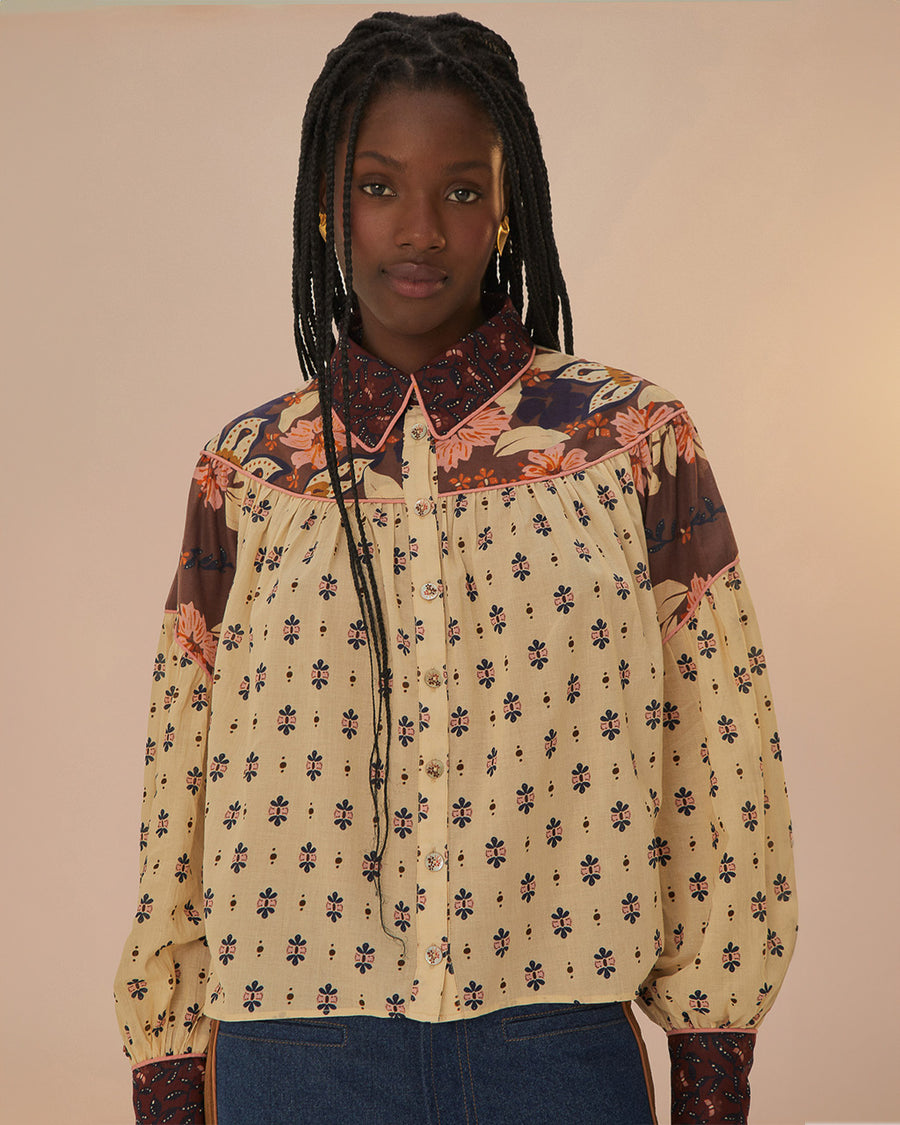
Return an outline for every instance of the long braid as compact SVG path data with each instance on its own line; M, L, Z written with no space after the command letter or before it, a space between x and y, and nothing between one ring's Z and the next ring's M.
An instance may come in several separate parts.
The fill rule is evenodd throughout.
M393 938L385 923L380 871L388 839L388 788L391 736L391 672L386 620L375 571L374 544L367 534L359 499L359 481L351 436L353 403L349 359L353 290L351 230L351 173L358 133L368 104L384 89L400 86L416 89L452 89L467 92L487 111L502 145L509 177L510 233L504 255L493 254L485 276L484 291L507 293L536 343L558 349L560 319L566 351L573 351L571 311L553 234L549 182L537 128L511 49L500 35L455 13L420 17L382 11L354 25L342 44L331 51L309 97L303 120L294 213L294 249L292 269L295 344L303 378L317 381L327 468L348 548L350 569L368 645L374 735L370 756L370 788L374 809L375 845L372 855L382 928ZM346 451L338 456L333 414L335 379L339 378L345 425L339 434ZM343 233L343 274L335 251L335 204L339 185ZM325 240L319 236L318 219L324 185ZM335 167L339 143L347 144L345 168ZM352 497L352 517L344 495Z

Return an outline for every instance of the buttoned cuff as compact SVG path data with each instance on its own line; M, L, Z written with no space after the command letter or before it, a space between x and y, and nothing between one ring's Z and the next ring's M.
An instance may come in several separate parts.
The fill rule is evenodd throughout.
M133 1069L133 1102L136 1125L204 1125L204 1079L206 1058L202 1055L187 1055L154 1060Z
M725 1030L678 1032L669 1035L668 1041L671 1064L671 1125L697 1125L702 1122L711 1125L747 1125L750 1102L749 1073L752 1066L755 1032Z

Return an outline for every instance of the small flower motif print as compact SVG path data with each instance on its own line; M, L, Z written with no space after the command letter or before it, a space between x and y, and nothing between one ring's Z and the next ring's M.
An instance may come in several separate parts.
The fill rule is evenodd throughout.
M526 556L519 551L513 558L511 564L512 574L516 579L523 581L530 576L530 565Z
M590 551L586 544L579 540L574 540L574 546L580 560L590 562L592 558L591 552Z
M769 956L783 957L784 953L784 946L777 934L771 930L767 930L767 952Z
M257 903L257 914L266 919L275 912L277 905L277 892L270 887L264 890L259 892Z
M459 622L456 618L450 618L448 622L448 642L452 647L459 642L461 638L461 632Z
M684 936L685 932L683 923L679 922L673 929L673 937L676 951L680 951L684 943Z
M284 548L281 546L274 546L270 548L266 558L266 566L270 572L276 570L280 565L281 560Z
M622 911L624 920L634 925L640 916L640 902L638 897L629 892L621 901Z
M776 892L776 896L779 902L788 902L792 895L792 890L786 876L782 873L778 873L773 881L773 885Z
M476 546L478 550L485 551L493 544L493 535L492 528L488 526L478 533Z
M752 646L748 652L747 657L750 672L755 675L761 676L766 668L766 661L763 651L756 646Z
M518 811L528 814L534 806L534 787L524 782L521 787L516 791L516 803Z
M472 893L465 888L461 888L454 896L455 912L456 916L463 920L467 919L474 911Z
M556 731L552 729L544 736L544 742L545 754L547 758L551 758L557 749L558 740L558 736Z
M200 712L208 706L208 690L206 684L202 684L193 690L192 696L191 707Z
M587 513L585 506L581 501L576 499L573 503L573 507L576 518L581 526L585 527L589 525L590 521L590 517Z
M417 818L419 822L427 819L429 811L429 803L427 798L420 793L418 795L418 813Z
M493 630L497 633L501 635L507 624L506 615L504 608L494 604L491 608L489 615L490 620Z
M647 565L643 562L639 562L632 573L637 581L638 588L647 591L652 590L652 583Z
M618 800L615 805L610 809L611 821L614 828L623 833L627 828L631 826L631 814L629 805Z
M320 690L325 687L328 683L330 668L321 658L312 665L311 672L311 684L316 690Z
M572 771L572 786L575 791L583 795L591 785L591 776L589 767L579 762Z
M630 596L631 591L627 581L624 577L614 574L613 577L616 594L623 600L625 600Z
M698 670L695 661L686 653L682 653L676 662L679 671L683 679L693 682L697 681Z
M309 840L300 850L298 856L298 866L307 874L315 868L317 863L317 849Z
M465 1005L474 1011L484 1004L484 990L482 985L478 984L474 980L464 987Z
M266 554L266 546L262 546L257 549L253 564L254 569L257 573L261 573L265 564Z
M551 923L554 933L561 938L565 939L572 931L573 925L570 913L562 907L558 907L556 911L551 915Z
M619 661L618 669L620 677L620 684L623 689L630 683L630 666L624 659Z
M268 812L268 821L276 827L279 827L286 822L289 812L289 800L282 795L278 795L270 804Z
M326 601L335 596L336 596L338 584L336 579L329 573L321 576L318 588L318 594Z
M228 965L233 960L235 955L234 951L237 945L237 940L230 932L221 942L219 947L218 956L219 961L224 965Z
M691 893L691 897L702 903L705 901L709 894L709 883L706 876L698 872L689 878L689 884Z
M189 858L185 852L176 862L174 872L176 880L180 883L184 883L188 878L190 871L190 865Z
M767 914L767 899L766 895L763 891L759 891L750 899L751 914L755 921L765 921Z
M503 702L503 712L504 718L513 723L522 717L523 712L519 696L512 692L507 692Z
M581 689L580 680L576 673L571 673L567 684L566 697L568 704L572 704L581 696Z
M723 968L732 973L733 973L740 967L741 961L740 947L729 942L722 952L722 958Z
M407 931L411 924L411 912L409 907L402 901L394 905L394 924L403 934Z
M680 722L679 712L676 705L666 700L663 706L664 717L663 718L663 728L673 732L675 728Z
M342 714L341 727L342 732L349 740L358 734L359 724L359 717L352 708Z
M392 823L393 831L399 835L400 839L404 839L413 832L413 817L411 812L404 806L399 810L394 810Z
M715 636L707 630L703 630L697 637L698 652L710 660L717 651L717 645Z
M471 822L472 816L472 802L464 798L461 798L452 805L452 818L453 822L456 827L463 828Z
M509 486L500 491L501 498L505 508L508 508L515 501L516 497L515 490Z
M306 958L307 952L307 943L300 933L288 940L286 948L286 960L295 967Z
M375 881L377 875L380 871L380 862L377 857L377 853L374 850L364 853L362 864L362 874L370 883Z
M545 537L550 534L551 526L547 518L543 514L539 513L533 517L533 528L535 532Z
M542 964L531 960L524 968L526 986L538 992L546 983Z
M609 628L606 622L599 617L591 628L591 636L592 644L602 650L609 644L610 638Z
M398 721L398 740L402 746L406 747L413 742L415 734L415 726L413 721L408 715L403 715Z
M401 628L398 628L397 633L397 639L396 644L399 651L405 655L409 655L411 650L410 635Z
M721 739L731 745L738 737L738 732L737 727L733 719L722 715L718 721L718 728Z
M146 921L151 917L154 901L149 894L144 894L139 901L135 916L137 922L142 923Z
M191 924L196 926L200 925L201 919L200 913L190 900L184 904L183 910L185 917Z
M709 1014L711 1010L708 1003L708 995L698 989L691 994L688 999L690 1009L698 1014L705 1015Z
M506 862L506 851L505 842L493 835L490 840L485 844L485 858L487 863L497 869L499 869L502 863Z
M367 633L365 623L360 619L350 625L348 631L348 643L355 651L367 645Z
M405 999L400 997L398 993L394 993L391 997L386 998L385 1007L387 1013L389 1017L404 1017L406 1012L406 1003Z
M780 744L780 736L776 731L771 738L769 743L771 752L774 759L778 761L782 761L782 754Z
M317 999L317 1008L323 1015L327 1015L337 1007L338 992L330 982L319 988Z
M380 528L386 527L388 522L388 515L385 509L381 508L377 508L372 517L372 521L374 525Z
M547 647L545 642L535 638L528 647L528 657L530 665L540 671L547 664L549 659Z
M221 753L213 757L212 762L209 768L209 776L211 782L216 782L225 776L229 764L229 760L225 754Z
M254 685L256 692L259 693L265 686L267 674L267 669L265 665L260 663L255 671Z
M601 946L594 955L594 963L597 974L607 979L616 971L615 962L615 958L613 952Z
M155 659L153 667L153 678L155 682L158 682L164 678L165 674L166 661L164 653L158 653Z
M237 874L247 866L248 847L242 842L238 842L235 848L232 862L230 865L232 871Z
M249 699L250 689L250 676L244 675L237 693L245 702Z
M723 856L719 866L719 879L728 884L736 877L736 866L734 858L725 853Z
M327 918L331 921L336 923L342 917L344 901L336 890L327 896L325 913Z
M508 952L510 940L510 932L501 927L492 939L494 952L496 956L503 957Z
M741 814L743 823L745 828L752 832L755 831L759 823L756 806L748 800L741 808Z
M307 760L306 773L311 781L315 781L321 775L323 759L322 755L317 750L312 750L308 755Z
M645 723L651 730L655 730L660 724L662 720L661 703L654 698L649 704L645 705Z
M674 802L677 812L686 816L691 816L696 810L696 802L692 792L683 786L674 793Z
M353 807L347 798L337 803L334 810L333 821L336 827L343 831L352 826L353 814Z
M469 726L469 712L460 706L451 714L449 724L449 730L450 734L460 737L467 733Z
M224 827L228 830L232 829L237 824L241 810L241 802L233 802L228 808L222 822Z
M259 757L252 751L247 757L243 774L245 781L250 782L257 776L259 767Z
M250 1013L254 1012L257 1008L261 1007L262 1003L264 988L256 979L250 983L246 985L243 998L243 1006Z
M354 967L363 975L374 967L375 955L375 950L365 941L361 946L357 946L354 959Z
M571 612L574 607L574 595L571 587L560 584L553 596L554 605L557 611L564 614Z
M530 903L535 894L536 888L536 880L534 875L530 873L526 873L524 877L520 880L520 892L522 900L526 903Z
M611 741L618 737L621 732L619 717L618 713L608 709L600 718L599 723L601 735L607 738Z
M474 577L467 573L465 579L465 592L470 601L473 602L477 599L478 595L477 586Z
M591 854L587 854L580 862L582 881L586 882L589 886L593 886L601 878L601 865L599 859Z
M746 694L750 692L751 688L751 682L750 673L747 668L735 665L733 669L733 675L735 686L739 692Z
M407 566L407 553L398 546L394 546L394 552L393 573L398 575L405 571Z
M277 727L278 731L285 735L291 734L295 730L297 719L297 714L295 709L291 705L287 704L278 712Z
M562 824L556 817L552 817L545 828L546 843L555 849L563 840L563 831Z
M129 994L134 1000L142 1000L147 995L148 987L146 980L136 978L127 982L126 987Z
M655 869L657 865L664 867L671 859L671 850L667 841L657 835L648 845L648 861L651 868Z
M495 669L493 663L486 658L483 658L476 667L476 676L478 683L487 688L492 687L495 681Z
M203 900L203 916L208 919L212 913L214 901L214 893L215 892L208 888L204 891Z
M169 820L167 811L165 809L161 809L157 818L157 823L156 834L160 839L169 832Z

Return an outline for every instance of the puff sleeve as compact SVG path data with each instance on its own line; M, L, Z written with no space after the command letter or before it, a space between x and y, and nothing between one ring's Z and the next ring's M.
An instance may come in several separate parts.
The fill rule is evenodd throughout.
M672 1122L745 1122L747 1117L754 1034L782 983L795 940L796 915L790 817L765 655L728 519L696 430L683 408L632 451L632 469L643 503L648 557L664 647L663 759L659 823L664 930L662 954L642 987L640 997L650 1017L668 1032L672 1070Z
M127 1053L132 1062L135 1116L138 1122L202 1123L204 1057L209 1034L207 1018L202 1015L209 957L204 930L202 867L207 736L216 648L235 563L236 525L230 491L234 470L226 462L204 455L195 469L190 491L182 553L166 606L153 673L145 767L140 844L140 879L137 910L115 980L116 1009Z

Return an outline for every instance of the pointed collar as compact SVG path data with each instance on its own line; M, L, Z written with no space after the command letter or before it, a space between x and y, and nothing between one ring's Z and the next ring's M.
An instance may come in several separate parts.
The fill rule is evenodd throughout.
M349 342L349 362L351 405L351 433L369 453L379 450L414 395L424 412L429 428L435 437L446 437L465 423L469 417L517 379L531 364L535 350L525 330L518 312L508 297L485 298L490 314L488 319L451 348L411 374L406 374L370 354L351 338ZM337 349L331 361L334 410L347 429L339 366L339 354Z

